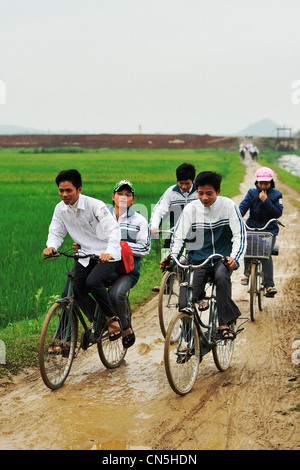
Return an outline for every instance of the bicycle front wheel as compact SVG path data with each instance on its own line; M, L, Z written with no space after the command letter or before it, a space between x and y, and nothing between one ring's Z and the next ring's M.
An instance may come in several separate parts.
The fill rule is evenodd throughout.
M265 292L264 281L264 274L262 269L262 265L260 262L260 265L258 269L257 280L257 290L258 306L260 313L263 309L264 297Z
M216 339L214 346L212 348L213 358L216 366L219 371L222 372L228 369L232 359L234 347L234 340L228 339L223 339L219 338L221 339ZM235 324L230 325L230 329L234 331L235 329Z
M257 265L253 263L251 266L250 283L250 315L251 321L255 321L256 307L257 287Z
M70 318L70 305L66 303L55 303L49 310L46 316L42 329L39 346L39 358L40 372L45 385L51 389L55 390L62 386L66 379L70 371L74 357L78 334L78 320L76 314L72 312Z
M166 334L164 350L164 359L166 374L170 385L174 392L180 395L186 395L192 388L196 380L201 359L199 334L197 328L191 315L184 313L179 313L171 320ZM175 342L173 338L177 338Z
M166 337L166 333L171 320L178 311L179 291L179 282L178 275L176 271L170 272L167 271L164 275L161 282L159 295L158 300L158 306L159 322L161 330L163 336Z

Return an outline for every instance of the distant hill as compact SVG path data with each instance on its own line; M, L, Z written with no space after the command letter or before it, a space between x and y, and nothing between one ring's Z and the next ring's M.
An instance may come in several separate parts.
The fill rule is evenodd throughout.
M247 127L236 134L238 136L249 136L270 137L276 137L276 129L281 126L276 123L270 119L265 118L255 123L251 124Z

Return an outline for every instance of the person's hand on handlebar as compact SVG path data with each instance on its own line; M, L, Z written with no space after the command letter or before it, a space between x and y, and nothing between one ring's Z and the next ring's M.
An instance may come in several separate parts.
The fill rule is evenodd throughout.
M226 266L228 266L228 268L233 270L236 269L237 269L237 265L236 261L232 258L228 256L227 258L226 256Z
M75 242L75 243L72 244L72 248L74 253L78 253L78 251L81 247L80 244L79 244Z
M114 260L113 256L111 254L107 253L101 253L99 257L99 261L106 262L111 261L109 260Z
M162 270L169 269L173 266L173 262L171 258L169 256L165 258L163 258L160 262L160 269Z
M49 247L43 250L43 255L45 256L49 256L55 253L56 253L56 252L55 248L51 247Z

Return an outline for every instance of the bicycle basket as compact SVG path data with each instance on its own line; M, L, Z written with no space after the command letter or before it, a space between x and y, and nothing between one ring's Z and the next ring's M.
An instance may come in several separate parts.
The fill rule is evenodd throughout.
M269 259L271 254L272 243L273 235L267 232L257 232L251 233L247 232L247 248L245 258Z

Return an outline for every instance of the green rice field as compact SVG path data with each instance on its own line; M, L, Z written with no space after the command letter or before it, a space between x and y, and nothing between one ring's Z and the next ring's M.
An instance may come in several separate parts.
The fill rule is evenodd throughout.
M76 168L82 173L84 194L103 200L107 205L111 205L111 196L115 182L125 177L134 182L136 190L136 203L144 205L149 221L151 213L151 205L155 204L167 187L176 182L175 170L177 166L186 161L195 165L197 172L204 170L213 170L223 174L222 195L230 197L238 193L238 186L244 175L245 167L240 161L238 152L232 152L222 149L196 150L107 150L70 152L39 152L35 150L1 150L0 151L0 170L1 180L0 191L2 206L0 240L1 251L0 288L0 328L4 328L22 320L42 321L48 307L55 297L59 297L66 280L64 259L43 261L42 251L45 247L49 225L55 205L60 201L55 180L57 173L63 169ZM130 294L131 303L135 306L151 296L151 285L160 281L160 273L154 248L149 256L143 260L140 281ZM66 237L63 248L71 248L72 241Z

